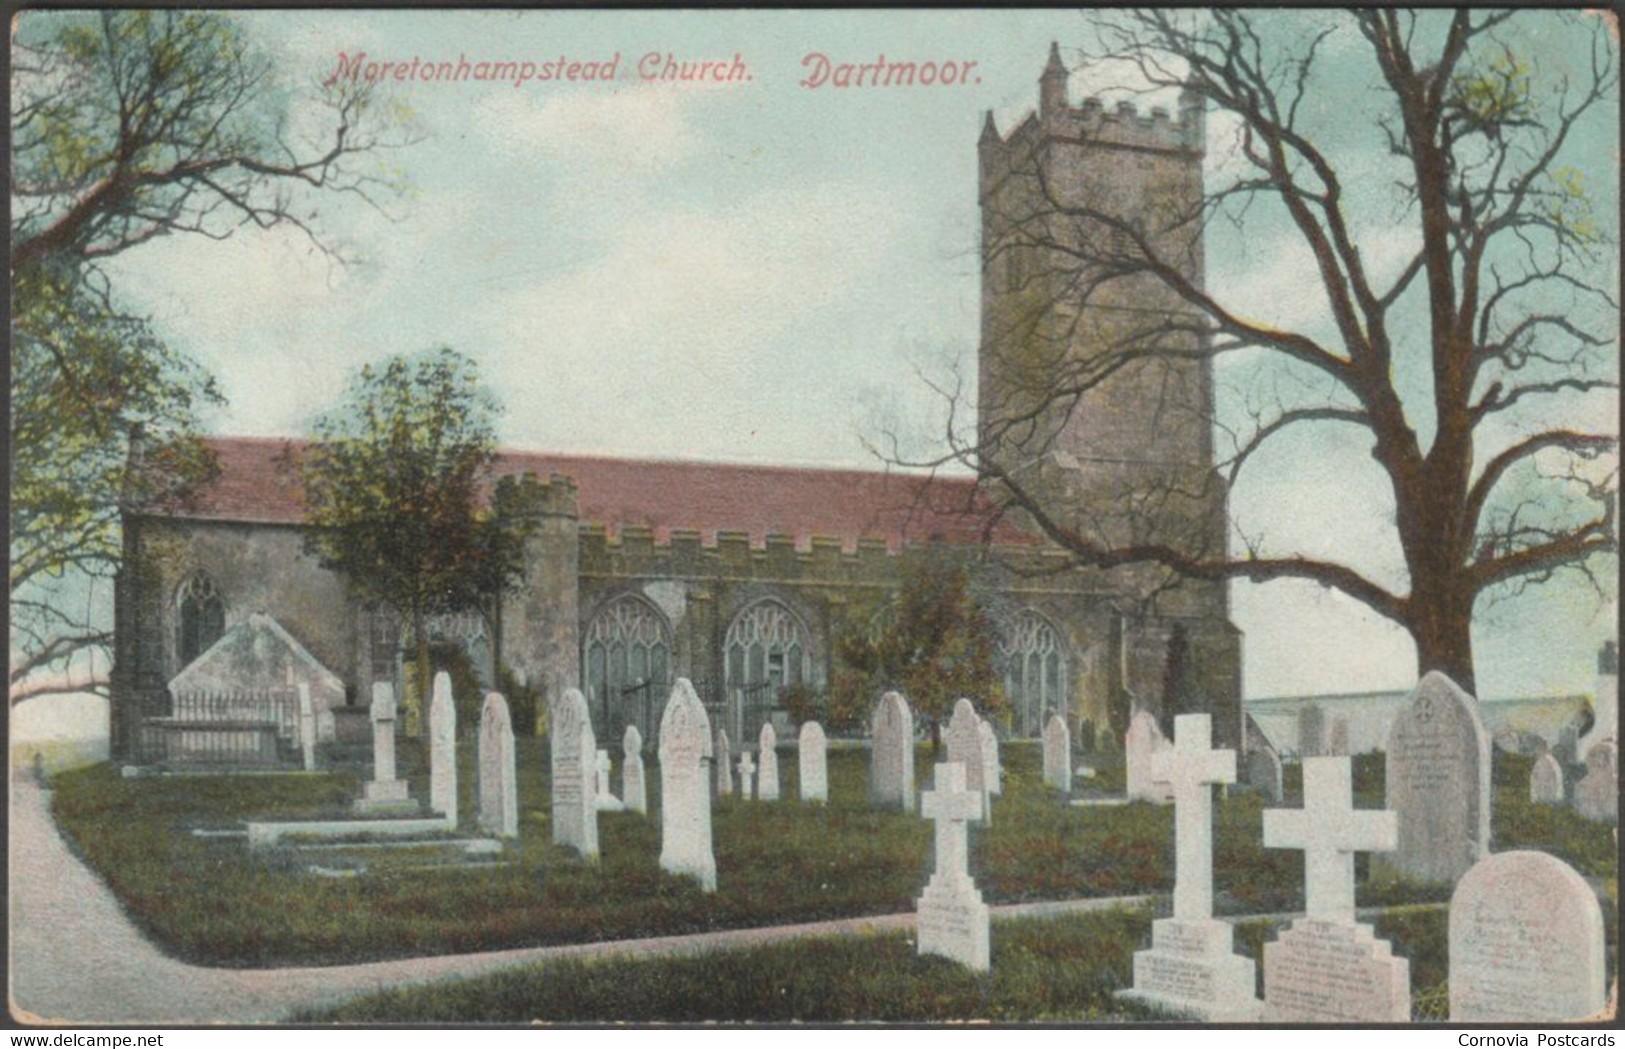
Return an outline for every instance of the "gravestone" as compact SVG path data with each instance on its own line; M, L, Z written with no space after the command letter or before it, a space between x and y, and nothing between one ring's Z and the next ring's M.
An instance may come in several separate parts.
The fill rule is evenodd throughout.
M317 721L309 684L301 681L296 685L299 707L299 733L303 768L306 772L315 770L315 752L317 737Z
M1474 699L1437 671L1426 674L1413 693L1410 703L1397 714L1390 730L1386 751L1386 804L1398 816L1398 849L1383 861L1408 877L1423 881L1454 881L1489 852L1491 744Z
M1340 716L1332 719L1327 748L1331 756L1350 756L1349 729L1349 723L1346 717Z
M444 815L450 827L456 827L458 803L456 753L456 715L449 674L441 671L434 676L431 703L429 713L430 745L430 811Z
M997 736L989 720L982 719L979 730L982 752L982 761L985 787L990 796L1002 796L1002 767Z
M825 732L817 722L806 722L801 727L798 740L798 756L799 770L798 787L802 801L828 803L827 740Z
M647 791L644 762L641 753L643 741L637 726L628 725L623 737L623 780L622 801L627 809L642 814L647 814Z
M739 782L740 796L745 800L752 800L754 796L753 785L753 778L756 768L749 751L743 751L737 764L740 778Z
M758 799L764 801L778 801L780 796L780 786L776 748L777 744L776 732L771 723L764 723L759 736L759 769L757 791Z
M1450 1018L1452 1022L1564 1023L1589 1018L1602 1010L1607 1000L1604 920L1596 895L1584 878L1565 862L1542 852L1521 850L1495 854L1474 866L1458 881L1449 908L1449 966Z
M719 727L716 733L714 748L717 780L716 787L718 797L731 796L734 792L732 758L730 744L726 731Z
M957 699L944 740L947 762L960 764L964 769L966 788L986 795L980 818L985 822L991 823L991 796L987 789L984 763L986 755L982 733L982 722L969 699Z
M1560 805L1565 802L1565 789L1563 771L1560 764L1550 752L1540 755L1533 764L1530 775L1530 802Z
M595 805L598 811L623 811L625 806L621 800L614 795L612 788L612 762L608 749L597 749L595 760L596 783L595 788Z
M1598 657L1598 669L1593 701L1593 725L1586 735L1577 742L1577 756L1582 761L1587 760L1592 747L1601 742L1608 741L1617 744L1619 695L1618 674L1618 649L1614 640L1605 643Z
M1125 735L1126 793L1129 800L1146 800L1164 804L1172 799L1168 785L1155 782L1151 769L1153 755L1166 749L1169 745L1155 717L1147 711L1141 710L1133 715Z
M1133 955L1133 986L1121 995L1207 1022L1247 1022L1258 1020L1261 1006L1255 996L1255 967L1253 961L1232 952L1232 925L1213 918L1212 889L1213 838L1212 785L1236 782L1236 752L1212 749L1210 714L1177 715L1173 747L1152 756L1154 779L1172 786L1175 810L1175 885L1172 917L1153 921L1151 948Z
M1325 748L1325 717L1321 707L1312 703L1307 703L1298 710L1298 751L1300 758L1323 756Z
M704 762L713 755L711 728L704 708L687 678L678 678L661 719L658 748L661 777L661 840L660 867L669 872L696 878L705 891L716 891L717 874L712 842L710 784Z
M504 697L495 691L486 695L481 711L478 762L479 811L478 824L484 831L501 837L518 837L518 819L515 741L508 706Z
M396 777L395 728L397 711L392 685L388 682L374 682L369 713L373 728L374 767L372 780L363 784L363 795L355 804L357 811L371 813L400 810L411 807L406 782Z
M1582 815L1590 819L1618 824L1618 787L1617 748L1613 742L1603 741L1592 746L1587 759L1585 776L1576 784L1574 792L1574 807Z
M1389 942L1377 939L1371 926L1355 921L1354 852L1392 850L1400 839L1396 812L1354 809L1350 758L1320 757L1303 760L1304 804L1302 809L1266 809L1263 814L1264 847L1301 849L1305 854L1305 917L1294 921L1276 940L1264 946L1264 1023L1401 1023L1410 1021L1410 976L1408 960L1393 957Z
M968 787L963 766L955 761L936 765L933 789L921 794L921 816L935 821L936 868L917 904L917 951L919 955L934 954L949 958L977 971L986 971L990 966L989 911L968 872L968 822L982 815L985 793Z
M580 690L566 689L553 705L549 718L552 783L552 842L575 849L583 858L595 859L598 855L597 811L594 798L596 745L586 702Z
M1068 793L1071 788L1071 757L1070 734L1065 720L1058 715L1052 714L1044 727L1042 735L1043 755L1043 779L1046 786Z
M871 718L871 745L869 791L871 804L882 807L895 807L911 813L914 808L914 727L913 716L904 697L896 692L887 692L882 696Z

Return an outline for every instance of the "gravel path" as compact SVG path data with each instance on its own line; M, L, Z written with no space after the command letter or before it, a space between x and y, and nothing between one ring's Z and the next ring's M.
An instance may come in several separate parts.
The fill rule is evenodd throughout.
M49 814L50 794L28 778L11 782L10 835L10 1004L13 1017L20 1022L69 1025L110 1024L157 1026L194 1023L275 1023L297 1009L325 1005L388 987L476 975L550 959L612 956L657 957L743 947L797 938L912 929L912 913L690 935L406 959L343 966L245 970L194 966L163 955L127 918L106 886L68 849ZM1152 897L1130 897L995 906L994 917L1041 916L1137 904Z

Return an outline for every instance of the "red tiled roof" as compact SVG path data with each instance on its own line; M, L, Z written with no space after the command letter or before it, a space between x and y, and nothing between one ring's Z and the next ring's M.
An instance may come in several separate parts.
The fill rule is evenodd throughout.
M973 480L871 471L620 458L505 450L498 457L496 476L533 472L545 481L552 473L568 476L577 484L580 521L605 526L613 534L626 525L652 528L657 542L665 542L673 529L696 529L709 546L719 530L749 533L751 545L761 547L768 533L788 535L804 550L813 536L837 538L848 551L861 539L882 539L894 550L905 543L935 539L955 543L980 542L988 523L984 504L977 499ZM276 462L285 447L303 442L276 438L223 437L208 440L217 457L219 475L181 505L154 511L167 517L255 523L298 524L305 511L297 479ZM990 541L1000 545L1025 545L1033 539L1006 521L992 527Z

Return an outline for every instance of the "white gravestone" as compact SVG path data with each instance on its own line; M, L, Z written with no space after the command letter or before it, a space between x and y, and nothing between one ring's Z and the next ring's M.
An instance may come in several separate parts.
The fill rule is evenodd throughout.
M1454 881L1490 851L1490 737L1483 725L1476 700L1439 672L1429 672L1416 687L1409 704L1398 713L1390 729L1386 751L1386 804L1397 814L1399 830L1398 849L1383 861L1407 876L1424 881Z
M1043 748L1043 780L1048 787L1068 793L1071 788L1071 757L1070 734L1065 720L1058 715L1052 714L1046 723L1042 732Z
M1536 759L1531 769L1530 778L1530 802L1560 805L1565 802L1565 787L1562 766L1551 752L1544 752Z
M997 736L990 722L986 719L982 719L979 729L983 756L984 784L989 795L994 796L1002 796L1002 767Z
M934 788L921 794L921 815L935 822L936 868L917 904L917 952L945 956L979 972L990 968L989 911L968 872L968 821L981 817L985 794L967 787L963 766L955 761L936 765Z
M966 788L985 795L980 818L987 823L991 823L991 797L986 786L985 751L982 734L982 722L969 699L957 699L944 740L947 762L960 764L964 768Z
M757 771L749 751L743 751L737 764L740 780L739 785L741 799L750 800L754 797L753 784L753 774Z
M1498 853L1476 864L1457 884L1449 908L1449 966L1450 1016L1451 1022L1565 1023L1589 1018L1603 1009L1607 999L1604 921L1597 897L1584 878L1565 862L1537 850Z
M595 804L598 811L609 811L616 812L623 811L625 806L622 801L613 794L612 785L612 775L613 771L611 758L608 749L597 749L595 761L596 780L595 795Z
M315 770L315 749L317 737L317 719L308 682L300 682L296 685L299 707L299 732L303 767L306 772Z
M1372 927L1355 921L1354 854L1358 851L1390 851L1398 844L1398 821L1395 812L1353 809L1350 759L1345 757L1306 758L1303 764L1303 809L1266 809L1263 815L1264 847L1304 850L1306 914L1264 947L1264 1023L1401 1023L1410 1021L1410 977L1408 960L1393 957L1390 944L1375 937Z
M623 737L623 748L622 799L627 809L642 814L647 814L647 792L645 764L641 753L643 740L637 727L628 725Z
M780 794L776 732L770 723L764 723L759 736L759 770L757 790L757 799L764 801L778 801Z
M687 678L678 678L662 716L658 744L658 756L661 773L661 840L660 867L669 872L696 878L705 891L714 892L718 881L712 842L710 785L705 760L712 756L712 737L708 716Z
M395 730L397 711L392 685L387 682L374 682L369 713L373 729L374 769L373 779L363 784L363 797L356 802L356 809L365 812L375 812L402 808L408 805L407 783L397 778L395 744Z
M827 740L825 732L817 722L806 722L801 727L798 740L798 756L799 772L798 785L801 801L828 803Z
M1592 747L1598 743L1606 741L1617 743L1617 733L1619 698L1617 643L1610 641L1605 644L1599 656L1597 678L1593 703L1593 725L1586 735L1579 740L1577 752L1580 762L1586 760Z
M595 768L596 746L586 702L580 690L566 689L550 713L550 746L552 773L552 818L554 843L573 848L584 858L595 860L598 854L597 812L595 802Z
M518 819L515 742L508 705L501 694L493 692L486 694L481 713L478 759L479 814L478 823L483 830L501 837L518 837Z
M449 828L457 826L458 798L456 754L456 715L449 674L441 672L435 675L429 714L430 742L430 811L445 816Z
M1172 918L1153 921L1151 949L1133 955L1133 987L1123 995L1207 1022L1249 1022L1258 1020L1261 1006L1255 995L1255 964L1232 951L1232 925L1212 917L1213 812L1212 786L1236 781L1236 752L1211 749L1211 719L1206 713L1176 716L1174 746L1152 757L1154 779L1172 786L1175 810L1175 885Z
M1125 736L1126 790L1129 800L1144 800L1164 804L1172 799L1168 784L1156 782L1152 770L1152 759L1154 755L1167 749L1169 745L1155 717L1147 711L1142 710L1134 713Z
M1615 743L1604 741L1594 745L1589 752L1586 763L1586 774L1574 787L1574 807L1582 815L1590 819L1618 823L1618 784L1617 749Z
M914 729L913 716L904 697L896 692L886 692L878 703L871 720L870 802L875 806L901 808L906 813L914 810Z
M730 744L726 731L719 726L715 738L714 750L716 769L716 792L718 797L731 796L734 792L732 757Z

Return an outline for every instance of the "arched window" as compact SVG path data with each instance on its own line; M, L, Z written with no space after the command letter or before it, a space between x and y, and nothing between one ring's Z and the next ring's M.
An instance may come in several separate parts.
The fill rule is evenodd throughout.
M610 602L593 617L582 637L582 681L599 740L619 741L627 725L636 723L646 739L653 737L670 682L671 634L663 617L643 599L626 594Z
M750 605L735 618L726 635L724 646L726 684L730 692L739 688L749 693L766 692L773 696L782 688L803 683L808 677L808 646L806 633L799 619L784 604L768 599Z
M225 607L212 579L201 573L192 576L183 583L177 593L176 650L179 668L184 669L224 634Z
M1057 632L1049 622L1036 612L1024 611L1017 615L999 646L1005 689L1011 704L1016 730L1022 736L1037 736L1050 713L1060 713L1065 718L1067 709L1066 664Z

